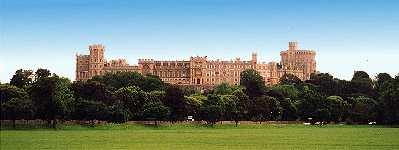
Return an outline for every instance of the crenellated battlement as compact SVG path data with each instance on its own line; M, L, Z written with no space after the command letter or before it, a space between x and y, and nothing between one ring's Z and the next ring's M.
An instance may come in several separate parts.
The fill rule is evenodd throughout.
M105 48L106 47L101 44L95 44L91 46L89 46L89 50L96 49L103 49L104 51Z
M140 64L141 63L154 63L154 60L152 59L138 59L138 63Z

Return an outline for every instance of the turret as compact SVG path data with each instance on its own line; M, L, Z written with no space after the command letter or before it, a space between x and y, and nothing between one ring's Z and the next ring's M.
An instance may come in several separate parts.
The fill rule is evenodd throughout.
M252 53L252 62L257 63L257 53Z
M292 51L296 51L297 49L297 42L289 42L289 50Z

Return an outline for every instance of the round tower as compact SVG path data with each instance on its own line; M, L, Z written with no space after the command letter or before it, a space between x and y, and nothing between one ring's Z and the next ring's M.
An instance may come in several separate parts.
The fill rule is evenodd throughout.
M95 45L89 46L90 53L89 64L89 72L90 78L97 75L103 75L103 70L102 72L104 65L104 55L105 47L100 44L101 45Z

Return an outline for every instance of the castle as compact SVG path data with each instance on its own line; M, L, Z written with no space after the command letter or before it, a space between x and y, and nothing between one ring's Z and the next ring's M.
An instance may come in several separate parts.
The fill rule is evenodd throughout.
M283 74L288 73L295 75L303 81L310 79L310 74L316 71L316 63L315 58L316 52L312 50L297 50L297 42L289 42L289 49L285 51L280 51L281 63L272 62L266 63L265 62L259 63L257 61L257 53L252 53L252 60L247 61L243 61L239 58L229 61L207 60L207 56L203 57L190 57L190 61L155 61L152 59L138 59L138 65L129 65L125 59L114 60L108 61L104 59L104 55L105 47L101 45L95 45L89 46L90 55L80 55L76 54L76 80L81 80L86 81L96 75L100 76L108 72L115 73L119 71L123 72L128 71L137 72L143 75L150 74L159 76L165 83L175 84L183 86L188 86L202 88L202 89L211 88L221 83L226 82L232 85L239 85L240 81L240 73L246 69L256 69L265 80L265 85L270 86L278 83L280 78Z

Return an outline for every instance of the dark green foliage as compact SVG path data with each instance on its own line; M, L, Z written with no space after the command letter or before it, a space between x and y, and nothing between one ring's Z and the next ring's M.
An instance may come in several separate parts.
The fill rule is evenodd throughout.
M75 99L78 99L83 98L81 99L96 101L100 101L108 105L113 105L113 104L116 100L116 99L112 93L108 91L102 83L95 81L90 82L86 83L82 81L77 81L73 83L72 83L70 87L70 90L74 92Z
M80 117L79 118L79 120L89 120L91 121L91 125L92 129L94 127L94 123L93 120L106 120L107 118L110 114L110 109L111 107L107 105L100 101L84 100L80 99L77 105L74 113L73 112L74 116Z
M357 81L361 80L365 78L370 78L368 74L366 72L362 71L355 71L355 72L351 81Z
M298 114L301 120L308 120L308 118L312 118L314 122L315 121L325 121L329 120L329 116L325 116L329 114L325 112L326 107L326 98L325 96L311 90L305 86L299 97L300 99L297 104L297 106ZM319 116L320 114L324 116Z
M205 102L206 98L207 97L200 95L198 96L185 96L184 99L187 112L188 110L187 115L189 116L193 116L194 119L196 119L200 118L200 110L202 106L204 100Z
M346 117L348 117L351 109L352 105L343 100L340 96L329 96L327 99L327 108L330 109L330 120L327 121L331 121L338 122L345 121Z
M225 95L231 95L234 91L239 89L241 90L245 89L245 87L239 86L232 86L227 83L228 82L224 82L216 86L214 90L214 94Z
M382 109L381 114L381 116L385 119L385 123L392 124L399 124L399 76L396 76L395 79L390 82L386 82L384 83L385 87L389 87L387 89L382 92L380 97L378 99L379 104L379 108Z
M107 90L112 91L112 92L117 90L123 87L136 86L140 87L142 90L148 92L156 90L164 90L165 86L164 82L157 76L153 75L142 76L142 75L136 72L118 72L114 74L112 73L106 73L102 76L95 76L87 82L93 81L97 81L104 84Z
M261 76L259 72L253 69L247 69L240 73L240 85L246 88L245 91L246 94L251 98L259 96L261 96L266 89L264 78Z
M202 107L200 111L201 119L207 121L209 124L210 122L212 127L216 122L222 120L225 112L225 108L224 104L221 100L221 96L219 95L214 94L210 94L206 97L208 98L203 101Z
M32 86L29 91L30 94L35 106L36 110L36 114L38 118L47 120L49 124L53 120L53 127L56 131L57 127L57 120L63 120L68 119L69 115L73 110L73 104L74 100L72 92L69 89L70 81L65 78L59 78L57 75L52 77L45 77L41 78L36 82Z
M9 85L0 85L0 89L1 95L0 97L1 103L4 103L9 101L14 98L23 99L27 99L28 97L28 96L27 92L23 89L19 88L15 86Z
M111 108L110 116L109 116L107 121L109 122L116 123L124 123L128 121L132 116L132 112L131 112L125 107L123 102L119 100L117 100Z
M40 68L35 72L36 77L36 81L37 80L43 77L49 77L51 74L49 70Z
M259 121L260 123L263 121L269 120L273 120L277 119L281 111L280 104L276 99L276 98L268 96L264 96L260 97L255 97L249 107L249 109L248 111L250 116L253 121Z
M29 70L24 70L20 69L16 71L12 78L10 82L10 84L15 86L19 88L25 87L24 86L29 84L32 83L32 79L28 77L31 76L33 72Z
M143 108L142 112L143 118L147 119L145 120L155 121L155 127L159 127L157 125L157 121L163 121L168 120L170 113L170 112L169 108L165 106L160 102L149 102L144 105Z
M297 85L301 83L302 81L296 76L292 74L286 73L280 78L280 83L278 84L286 84L293 85L291 84Z
M306 81L307 83L311 83L317 86L318 86L318 92L327 95L335 95L338 93L337 80L333 79L333 76L327 73L320 73L316 74L312 73L309 80Z
M165 91L152 91L147 93L148 99L150 102L163 102L161 101L165 99Z
M283 85L277 84L273 86L272 85L271 91L270 89L269 93L277 93L281 95L285 98L297 99L299 94L298 90L296 89L294 85Z
M123 106L132 113L133 117L133 119L138 119L138 120L142 119L138 113L142 107L142 106L148 102L147 93L143 91L138 87L134 86L128 86L130 87L125 87L121 88L115 92L115 94L116 98L124 103L124 105Z
M1 103L1 113L4 117L8 119L13 120L13 126L15 129L15 120L24 119L29 119L32 117L33 113L33 105L32 101L28 99L16 98L12 98L11 100L4 103Z
M356 122L367 123L371 121L377 121L378 117L378 115L376 109L377 105L378 105L376 101L370 98L360 96L356 98L351 98L353 102L352 110L350 118L354 121Z
M185 103L184 98L184 94L182 90L176 85L171 85L165 88L165 97L163 101L163 104L168 107L170 108L171 113L170 117L170 121L173 122L184 120L186 116L187 112Z

